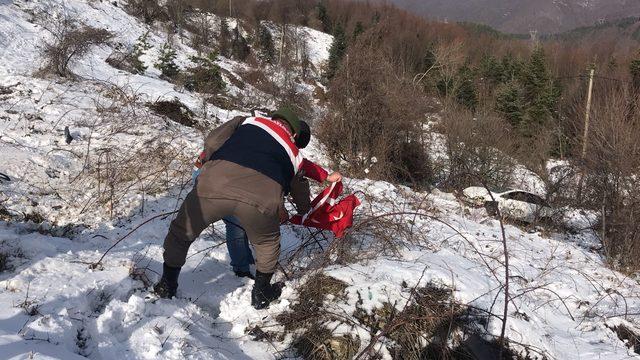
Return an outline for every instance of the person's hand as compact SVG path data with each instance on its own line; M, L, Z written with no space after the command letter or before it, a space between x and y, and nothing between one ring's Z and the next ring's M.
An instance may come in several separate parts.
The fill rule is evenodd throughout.
M342 176L339 172L335 171L337 172L333 172L327 176L327 181L334 183L342 180Z

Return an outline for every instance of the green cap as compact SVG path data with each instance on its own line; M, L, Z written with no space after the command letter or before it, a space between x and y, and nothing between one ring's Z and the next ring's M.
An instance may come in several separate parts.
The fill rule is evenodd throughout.
M289 124L292 129L294 134L298 134L301 129L300 119L298 117L290 108L286 107L281 107L275 112L270 116L273 118L278 118L284 120Z

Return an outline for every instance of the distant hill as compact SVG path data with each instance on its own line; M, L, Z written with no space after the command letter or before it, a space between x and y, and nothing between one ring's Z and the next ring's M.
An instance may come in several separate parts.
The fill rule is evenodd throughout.
M444 20L477 22L489 25L503 32L516 33L527 33L532 30L536 30L542 34L560 33L573 29L635 16L640 16L640 0L470 0L390 0L390 2L428 18Z

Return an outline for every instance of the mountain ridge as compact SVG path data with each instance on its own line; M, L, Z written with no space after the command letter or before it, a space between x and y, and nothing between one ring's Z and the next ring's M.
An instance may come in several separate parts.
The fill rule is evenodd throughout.
M535 2L520 0L453 0L449 1L439 0L389 0L393 4L427 18L448 21L462 21L477 22L491 26L501 31L520 34L536 31L542 34L548 34L565 32L580 27L589 26L602 22L633 16L640 16L640 1L620 0L540 0Z

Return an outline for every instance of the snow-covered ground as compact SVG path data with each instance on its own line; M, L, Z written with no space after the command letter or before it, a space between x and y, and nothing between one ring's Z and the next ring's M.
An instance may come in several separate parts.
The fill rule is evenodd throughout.
M180 90L160 78L152 65L165 36L162 30L148 27L109 2L89 1L0 1L0 172L8 175L12 181L0 181L0 253L8 255L8 269L0 273L0 359L71 359L87 357L93 359L273 359L291 355L287 341L255 341L247 332L255 327L278 328L275 318L297 300L296 287L306 281L307 275L288 281L281 300L262 312L249 307L252 281L236 278L229 270L221 225L210 228L194 244L182 273L178 299L147 302L148 286L157 280L162 264L162 244L171 216L159 216L174 210L190 188L190 163L202 144L202 133L149 112L144 102L177 98L203 120L226 120L244 112L226 110L204 103L201 96ZM638 357L610 328L623 322L632 329L640 311L640 286L636 280L608 269L599 254L590 251L597 239L589 231L573 235L529 233L509 224L506 228L510 258L510 304L506 335L520 351L518 343L530 346L549 359L622 359ZM351 315L360 294L367 293L359 307L369 310L407 297L402 284L434 283L452 287L456 300L500 315L505 301L500 292L504 277L500 224L481 209L470 209L452 195L443 192L421 193L399 186L363 179L348 179L348 190L368 194L357 218L399 211L424 212L432 217L411 217L416 236L405 240L405 246L394 255L382 255L354 264L328 267L325 273L347 283L346 299L335 299L334 306ZM152 48L144 59L150 69L143 75L133 75L113 68L104 62L112 50L109 46L97 47L72 69L84 78L77 81L33 77L34 70L42 66L38 46L47 34L32 18L44 9L53 17L64 12L89 24L115 32L117 41L131 45L149 29ZM300 27L296 33L306 34L311 60L318 66L327 59L331 36ZM283 226L283 266L301 246L301 229ZM113 243L153 217L114 248L97 269L90 267ZM307 152L311 159L327 165L321 146L314 141ZM341 327L336 331L359 335L363 347L372 335L359 328ZM179 62L183 67L194 50L181 41ZM221 57L220 66L231 72L243 65ZM501 321L490 320L487 331L499 336ZM64 127L68 127L74 140L65 144ZM254 91L231 86L230 92Z

